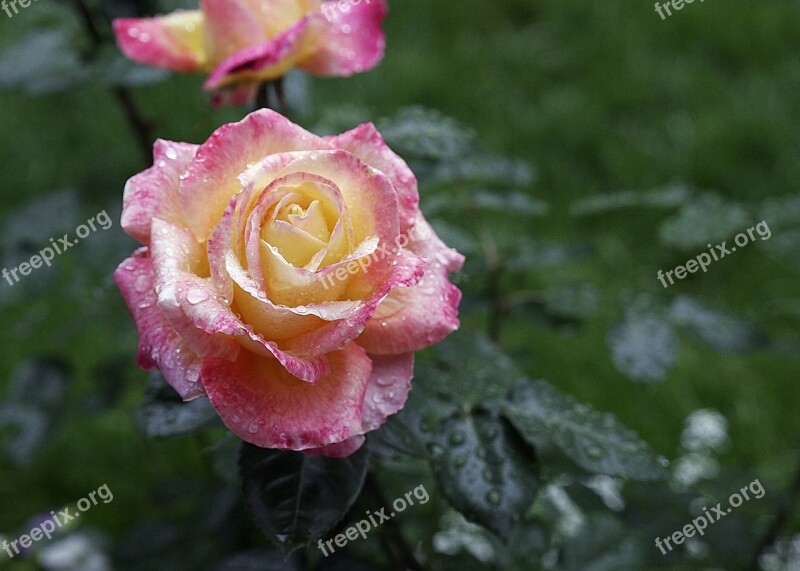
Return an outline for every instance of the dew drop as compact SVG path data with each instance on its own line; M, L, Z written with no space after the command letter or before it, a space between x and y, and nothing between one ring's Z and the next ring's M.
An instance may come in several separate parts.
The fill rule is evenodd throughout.
M209 295L207 291L203 289L199 288L192 288L188 293L186 298L189 303L193 305L200 303L209 299Z
M165 154L168 159L173 160L177 159L177 153L175 149L170 147L166 150Z
M466 463L466 457L464 456L458 456L458 457L454 459L453 463L455 467L459 468L463 467Z
M146 292L150 285L150 281L148 277L143 275L139 275L136 279L134 283L134 288L137 292L142 293Z

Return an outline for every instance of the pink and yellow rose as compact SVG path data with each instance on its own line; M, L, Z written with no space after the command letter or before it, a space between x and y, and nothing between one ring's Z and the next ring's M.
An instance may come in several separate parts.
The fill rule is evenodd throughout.
M382 23L387 11L384 0L347 1L347 10L323 11L331 2L327 0L200 0L200 10L184 10L153 18L116 19L113 26L119 47L131 59L142 63L181 72L205 72L210 74L204 86L207 90L225 89L224 101L243 105L253 99L258 88L264 81L279 78L294 66L320 76L348 76L373 68L383 57L385 42Z
M134 318L140 336L139 365L147 370L157 368L185 400L207 396L226 425L239 437L258 446L340 456L351 454L364 442L364 434L377 428L405 405L413 372L414 352L439 341L459 327L457 309L461 295L448 276L463 265L463 256L440 241L419 210L416 179L404 161L390 150L372 124L365 124L338 136L318 138L271 110L261 110L234 124L223 125L201 146L159 140L155 146L153 167L133 177L125 187L122 227L143 245L115 272L115 279Z

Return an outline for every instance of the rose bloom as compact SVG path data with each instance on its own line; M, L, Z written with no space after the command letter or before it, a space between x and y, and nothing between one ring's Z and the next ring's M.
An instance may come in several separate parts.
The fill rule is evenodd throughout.
M365 124L338 136L318 138L271 110L260 110L236 124L223 125L201 146L159 140L154 147L154 166L132 178L126 185L121 223L125 231L144 245L118 267L115 277L140 333L139 366L158 370L186 401L206 395L228 428L244 440L261 447L345 456L359 448L368 433L405 405L413 372L414 352L439 341L458 328L457 308L462 294L448 279L464 262L463 256L443 243L419 211L416 179L404 161L390 150L372 124Z
M117 42L124 53L134 61L175 71L211 73L203 88L208 90L226 88L217 101L243 105L252 101L259 86L265 81L282 77L290 68L297 67L320 76L349 76L372 68L383 58L385 39L381 24L387 12L384 0L218 0L200 0L200 10L180 10L168 15L151 18L117 19L113 24Z

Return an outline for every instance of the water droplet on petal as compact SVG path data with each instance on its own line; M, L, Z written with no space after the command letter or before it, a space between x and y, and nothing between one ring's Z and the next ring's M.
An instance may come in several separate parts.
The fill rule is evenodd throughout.
M177 153L175 149L170 147L166 150L165 154L168 159L173 160L177 159Z
M186 298L189 303L193 305L200 303L209 299L209 295L207 291L203 289L199 288L192 288L188 293Z

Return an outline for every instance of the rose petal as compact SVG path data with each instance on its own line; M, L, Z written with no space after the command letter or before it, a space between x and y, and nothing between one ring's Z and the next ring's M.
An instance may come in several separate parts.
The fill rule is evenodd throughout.
M308 18L303 18L290 28L269 39L247 47L226 58L217 66L204 84L205 90L215 89L223 85L243 79L256 79L264 81L283 76L293 66L302 54L302 38L307 26Z
M414 360L414 353L407 353L396 355L369 355L373 364L372 373L365 396L365 403L363 411L363 428L364 432L376 430L385 423L388 417L395 414L401 410L405 404L411 388L411 380L413 376Z
M204 242L219 221L231 197L242 189L242 184L237 177L247 169L247 165L277 153L310 149L331 148L322 139L308 132L274 111L264 109L252 113L240 122L222 126L198 149L195 159L189 166L180 188L181 203L186 216L186 222L200 242Z
M414 225L419 207L419 198L417 181L413 173L404 160L391 150L375 127L372 123L365 123L338 136L326 137L325 140L335 148L343 149L353 154L365 163L377 169L389 177L397 193L400 212L401 232L405 232Z
M372 0L355 4L348 2L329 1L322 4L322 15L316 17L324 23L316 52L311 56L300 63L299 67L317 75L340 76L348 76L371 69L384 57L385 39L382 27L382 22L388 12L387 6L383 0ZM349 8L346 12L340 8L344 5Z
M258 89L262 87L260 82L253 81L241 81L226 88L222 88L214 93L211 102L214 107L218 108L229 105L232 106L250 106L256 99Z
M208 61L208 55L205 50L203 40L205 21L203 13L197 9L193 11L177 11L169 15L151 18L130 19L126 18L114 20L113 27L117 42L120 48L127 57L138 62L175 71L189 72L204 69Z
M371 372L371 361L360 347L352 343L347 348L329 355L331 370L316 386L301 382L294 378L274 359L265 358L243 351L235 362L209 358L203 360L202 377L207 394L226 426L240 438L255 445L267 448L298 450L321 447L340 442L361 433L363 400Z
M371 354L393 354L417 351L440 341L459 327L458 307L461 297L461 291L449 281L449 274L460 269L463 264L464 257L441 241L421 214L410 237L417 237L406 248L426 259L425 274L416 286L405 288L395 288L383 302L357 341Z
M405 404L411 387L411 380L413 373L414 356L410 353L401 355L383 356L369 356L372 361L372 371L365 395L362 419L362 429L365 433L376 429L383 425L388 417L400 411ZM365 437L360 435L352 437L345 441L319 448L303 450L305 454L320 455L340 458L348 456L360 448L365 441Z
M300 452L310 455L324 456L336 458L343 458L348 456L357 451L363 445L366 440L365 435L359 435L338 443L330 444L324 447L307 449Z
M373 317L378 307L392 289L396 287L408 287L418 282L423 273L426 264L422 259L407 251L401 251L397 258L398 265L394 267L394 274L375 290L369 298L357 306L347 318L336 320L286 341L281 345L294 353L307 356L324 354L329 351L339 349L359 336Z
M123 262L115 271L114 279L134 319L139 335L138 365L145 370L159 369L167 381L180 395L184 400L191 400L206 395L203 386L199 381L200 359L166 321L159 310L154 285L154 275L151 258L146 257L146 248L140 248L134 255Z
M152 167L133 177L125 185L121 223L123 230L146 246L150 241L152 219L156 217L178 224L183 224L179 193L179 178L196 153L198 146L189 144L172 142L159 139L154 144L154 163Z
M206 18L207 38L213 54L213 61L218 62L248 47L261 42L267 38L266 31L259 21L257 7L251 4L246 0L201 0L200 4L202 11Z
M152 243L151 252L155 277L155 289L158 296L159 308L167 321L182 337L187 345L200 356L215 356L234 360L240 349L239 345L232 339L214 332L205 332L189 321L182 310L179 297L183 293L193 298L199 294L193 289L182 290L185 279L202 281L196 274L207 275L207 265L202 249L188 230L156 218L153 222Z

